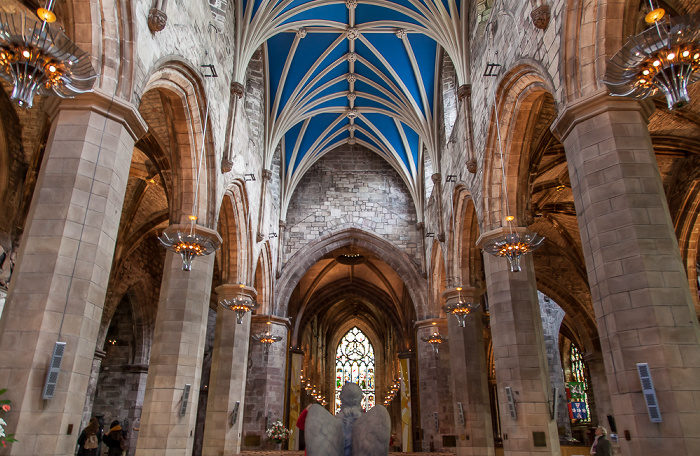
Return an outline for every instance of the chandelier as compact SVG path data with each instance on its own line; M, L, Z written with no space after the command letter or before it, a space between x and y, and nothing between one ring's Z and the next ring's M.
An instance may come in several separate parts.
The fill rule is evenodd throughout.
M667 17L663 9L654 7L652 0L648 0L652 11L644 18L650 27L630 39L609 61L604 81L611 95L616 96L624 96L643 99L661 92L666 98L668 109L682 108L690 102L687 86L699 78L697 71L700 66L700 12L676 18Z
M270 346L274 343L282 340L282 337L271 333L271 321L267 321L268 328L266 332L257 334L252 336L254 340L263 344L263 352L265 356L267 356Z
M520 263L522 256L535 250L542 245L545 238L535 233L513 231L509 225L510 231L503 235L487 239L482 245L482 249L487 253L495 256L507 258L509 263L511 272L517 272L521 271L521 267Z
M166 229L158 239L165 248L181 255L183 263L183 271L190 271L193 259L198 256L209 255L219 248L220 244L219 239L203 232L201 228L196 227L195 221L197 220L197 216L190 216L191 223L188 229L178 231L177 226L172 226Z
M480 306L479 304L475 305L463 298L461 292L463 287L456 287L457 294L447 298L447 303L442 308L444 312L454 315L457 319L459 327L464 328L466 323L466 317L472 312L478 309Z
M244 283L239 285L241 293L236 298L222 300L220 304L225 308L236 313L237 324L242 324L244 316L247 312L251 312L257 309L259 305L254 299L243 292L245 288Z
M39 8L38 13L41 21L28 16L23 12L14 14L0 13L0 77L11 83L13 88L10 98L23 108L32 108L34 95L53 95L66 98L91 91L97 76L90 61L90 55L84 52L67 37L62 30L54 28L48 24L57 20L52 10L54 0L50 0L46 8Z
M438 354L439 350L439 345L448 340L448 338L444 337L439 334L439 329L435 328L436 332L427 337L425 336L421 337L421 340L427 343L431 344L435 354ZM434 327L437 323L433 322Z

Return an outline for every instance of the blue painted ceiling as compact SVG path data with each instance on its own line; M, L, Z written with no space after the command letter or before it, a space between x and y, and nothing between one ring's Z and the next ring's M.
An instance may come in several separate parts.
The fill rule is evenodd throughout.
M265 39L268 76L266 143L266 166L270 163L273 151L281 145L283 160L283 193L290 194L305 171L326 153L344 143L364 145L386 159L401 175L416 200L421 194L423 153L434 154L437 149L438 125L435 114L436 98L441 92L437 75L441 44L457 55L452 44L459 42L459 2L444 0L356 0L341 1L321 0L303 1L258 0L244 3L237 16L245 25L239 35L245 56L245 43Z

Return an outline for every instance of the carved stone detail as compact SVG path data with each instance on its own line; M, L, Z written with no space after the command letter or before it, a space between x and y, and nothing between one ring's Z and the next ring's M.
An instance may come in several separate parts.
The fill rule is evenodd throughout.
M477 162L475 158L470 158L472 159L467 160L466 164L468 172L475 174L477 170Z
M238 98L242 98L243 94L244 94L245 88L241 83L235 81L231 83L231 94L237 96Z
M471 84L464 84L458 87L457 94L458 98L460 101L471 94L471 90L472 90Z
M308 33L306 29L305 28L301 28L297 30L296 35L299 39L302 39L306 37Z
M350 52L352 53L348 53L347 57L347 61L350 62L356 62L357 60L357 55L358 54Z
M349 92L347 95L348 100L350 100L352 101L356 99L356 93L354 92Z
M271 179L272 175L272 171L268 169L263 169L262 172L262 179L265 180L269 181Z
M355 74L352 73L348 75L347 78L346 78L349 83L353 83L356 82L357 78Z
M358 110L354 108L350 109L349 108L346 115L348 119L353 119L357 117L358 117Z
M148 26L152 33L155 33L161 31L165 28L167 21L167 16L165 12L155 8L151 8L149 12L148 19Z
M396 30L395 33L398 38L402 40L406 38L407 37L407 33L406 29L401 28Z
M546 30L549 24L551 16L550 11L550 5L541 5L533 10L530 15L532 20L535 27L542 30Z
M346 7L351 10L356 8L358 4L358 1L356 0L346 0Z
M353 41L359 38L360 33L358 28L354 27L351 27L346 30L346 38L349 40Z
M226 158L222 158L221 165L221 170L222 174L229 173L232 169L233 164L232 160L230 160Z

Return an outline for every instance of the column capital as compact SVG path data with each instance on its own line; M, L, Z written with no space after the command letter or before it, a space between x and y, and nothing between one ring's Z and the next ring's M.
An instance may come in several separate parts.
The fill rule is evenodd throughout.
M221 245L222 241L221 237L217 231L203 226L195 223L194 229L195 233L201 236L206 237L218 243L217 245ZM162 231L170 236L175 235L176 231L185 232L191 230L191 224L170 224L166 229Z
M268 169L263 169L261 174L262 174L261 178L262 176L263 181L268 181L271 179L272 175L272 171Z
M230 91L231 89L231 94L237 97L238 98L242 98L243 94L244 94L245 88L241 83L234 81L231 84Z
M123 125L127 130L133 139L137 141L147 132L148 126L136 107L129 102L98 89L92 92L79 95L75 98L63 99L56 97L51 97L46 103L46 111L52 122L60 111L68 110L81 111L88 110L99 114Z
M472 91L472 85L470 84L464 84L460 86L459 85L457 92L458 100L460 101L467 97L471 95Z
M431 179L434 184L440 184L441 182L441 174L439 173L435 173L431 175Z
M502 237L510 233L523 233L531 231L526 227L500 227L484 233L480 235L476 242L476 246L480 248L489 241L493 239L498 237Z
M273 315L251 315L251 323L254 324L267 323L265 322L271 321L272 325L284 326L288 329L292 328L291 327L291 321L287 318L285 318Z
M231 299L242 295L253 300L256 299L258 294L255 288L243 285L244 284L224 284L219 286L215 290L215 292L219 301L226 299Z
M619 97L613 97L609 95L607 91L602 90L577 99L566 104L550 128L554 135L563 143L571 132L579 123L609 111L638 111L642 116L645 122L648 122L648 118L655 109L653 103L648 100L642 101Z
M460 288L459 290L458 287L447 289L443 292L442 296L445 301L456 298L460 296L469 301L474 301L478 299L485 291L480 289L470 286Z
M428 318L430 319L419 320L414 323L414 329L419 330L426 328L435 327L439 330L447 330L447 318Z
M286 221L282 220L281 221L280 219L278 224L281 229L287 228L286 227Z

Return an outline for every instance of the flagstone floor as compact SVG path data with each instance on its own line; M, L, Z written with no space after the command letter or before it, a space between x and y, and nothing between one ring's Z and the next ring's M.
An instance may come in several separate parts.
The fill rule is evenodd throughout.
M305 452L301 451L245 451L240 453L242 455L251 455L259 456L257 455L274 456L303 456ZM389 455L392 456L436 456L454 456L455 453L398 453L390 452Z

